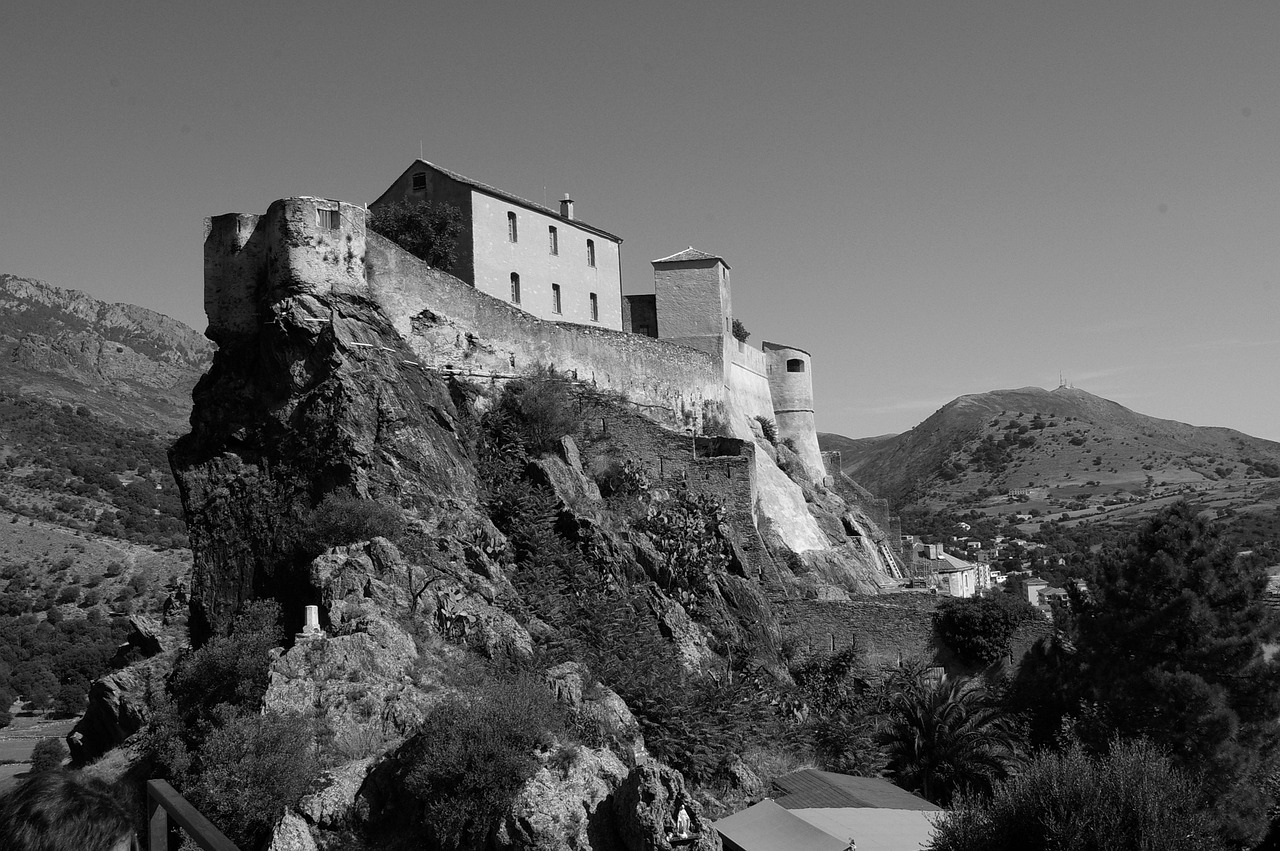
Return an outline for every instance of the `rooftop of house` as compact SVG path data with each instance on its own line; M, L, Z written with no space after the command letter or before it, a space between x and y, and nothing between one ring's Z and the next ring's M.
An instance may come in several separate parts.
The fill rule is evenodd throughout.
M774 800L767 799L714 823L728 851L847 851L850 837L856 840L859 851L901 851L926 847L931 840L942 809L879 778L856 777L806 768L773 781Z
M624 240L620 237L576 218L565 218L558 211L473 179L461 174L422 159L416 159L409 169L426 166L458 182L500 199L567 222L611 240L620 243Z
M653 264L664 263L672 263L714 260L721 262L726 268L730 268L723 257L698 250L691 246L685 250L664 258L652 261Z
M906 810L940 810L937 806L882 779L849 775L813 769L803 769L774 780L775 801L782 807L789 809L824 807L873 807Z

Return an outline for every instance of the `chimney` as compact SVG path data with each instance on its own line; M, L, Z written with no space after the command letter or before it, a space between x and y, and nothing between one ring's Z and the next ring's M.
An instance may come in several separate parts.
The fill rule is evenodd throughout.
M567 192L564 197L560 202L560 216L565 219L570 220L574 219L574 204Z

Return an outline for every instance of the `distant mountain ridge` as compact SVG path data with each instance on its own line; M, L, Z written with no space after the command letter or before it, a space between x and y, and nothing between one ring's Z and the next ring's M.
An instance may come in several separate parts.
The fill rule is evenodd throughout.
M1035 386L961 396L945 405L911 431L893 437L853 440L835 435L819 435L823 450L840 450L842 470L877 495L899 505L922 501L948 505L999 494L1035 492L1036 497L1055 495L1063 502L1151 495L1160 488L1209 489L1280 477L1280 444L1226 428L1193 426L1137 413L1117 403L1075 388L1063 387L1050 391Z
M0 273L0 392L44 398L70 404L88 406L92 411L132 427L175 435L186 431L191 405L191 390L212 361L215 345L195 330L174 319L135 305L105 303L78 291L56 287L37 280Z

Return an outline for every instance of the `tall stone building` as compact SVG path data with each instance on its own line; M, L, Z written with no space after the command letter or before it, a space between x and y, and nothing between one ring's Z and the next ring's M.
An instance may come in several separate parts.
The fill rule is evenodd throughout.
M370 207L371 211L395 202L452 204L462 212L463 230L456 266L449 273L489 295L501 299L541 319L622 329L620 237L574 218L574 202L566 197L555 211L419 159L409 166Z

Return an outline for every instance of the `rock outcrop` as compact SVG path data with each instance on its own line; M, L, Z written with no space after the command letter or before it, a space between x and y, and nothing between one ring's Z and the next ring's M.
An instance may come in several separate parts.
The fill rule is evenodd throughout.
M331 844L342 831L422 830L413 750L434 707L476 686L474 675L534 665L574 723L529 753L539 763L487 836L501 849L718 849L718 836L680 773L648 755L640 723L619 695L597 682L581 662L550 665L543 658L586 643L569 619L591 620L585 585L605 587L652 641L663 678L672 683L720 676L736 663L782 674L780 629L772 607L778 598L830 597L877 590L885 573L840 520L849 507L807 474L794 480L777 464L790 452L750 438L692 437L657 424L620 399L598 393L586 378L573 381L572 400L581 407L578 429L541 458L515 451L509 477L527 487L510 498L538 506L531 517L551 554L541 563L500 508L492 461L479 418L513 375L494 376L488 385L457 380L454 369L421 359L423 326L438 336L452 330L421 311L407 315L412 287L382 293L362 267L364 246L350 243L266 260L264 274L237 278L227 271L242 259L221 242L209 251L222 285L207 293L211 337L220 345L212 367L196 388L190 431L170 453L188 518L195 569L191 593L191 629L195 642L226 630L245 601L264 596L280 601L289 633L301 631L303 606L318 606L321 632L304 634L273 657L264 707L313 717L329 734L343 767L332 771L275 830L274 849ZM311 217L305 204L249 221L253 233L238 251L251 253L262 229L279 228L273 238L312 239L287 216ZM351 531L333 505L395 513L397 532ZM473 328L454 343L484 349L484 328ZM563 584L540 583L532 568L565 571ZM209 239L241 239L239 218ZM675 552L692 539L677 570Z

